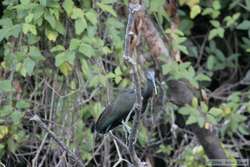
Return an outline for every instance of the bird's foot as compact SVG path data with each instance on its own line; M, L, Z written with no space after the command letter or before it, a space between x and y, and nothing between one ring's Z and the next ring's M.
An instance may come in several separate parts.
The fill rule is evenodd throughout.
M125 136L126 142L127 143L129 135L130 135L131 131L131 127L128 126L127 121L123 122L125 121L122 121L123 128L125 132Z
M129 127L128 123L127 125L127 120L126 122L122 121L123 126L126 132L128 132L128 134L130 134L131 128L132 127Z

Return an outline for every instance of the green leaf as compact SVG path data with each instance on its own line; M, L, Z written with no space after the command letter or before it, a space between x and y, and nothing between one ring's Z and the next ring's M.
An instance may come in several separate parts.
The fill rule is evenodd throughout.
M34 14L33 13L29 13L27 17L25 17L25 21L26 23L30 23L32 21Z
M219 37L223 38L224 36L224 32L225 30L223 28L219 27L220 28L215 28L210 31L209 34L208 39L211 40L215 37L219 36Z
M59 33L63 35L65 34L65 30L64 26L60 21L56 20L56 26L54 30L55 30Z
M57 56L56 54L55 60L56 58L55 62L55 65L58 67L66 61L67 61L67 57L65 56L65 52L62 52L58 54Z
M29 58L25 58L23 64L25 69L29 76L30 75L31 75L35 66L35 62L31 59Z
M47 37L50 41L54 41L55 42L58 36L58 33L55 31L48 29L46 29L45 33Z
M23 113L18 111L14 111L11 115L11 118L14 123L15 124L19 124L24 114Z
M85 44L87 43L83 43L80 45L79 52L80 52L84 55L88 57L89 58L93 56L94 56L95 53L94 50L91 45Z
M66 12L68 16L72 16L71 15L73 11L74 3L72 0L64 0L63 5L63 7Z
M198 119L198 124L201 128L204 127L205 122L205 118L203 116L199 116Z
M222 115L223 111L224 110L217 108L213 107L207 112L210 114L214 116L214 117L218 117L218 116Z
M194 78L198 81L211 81L211 78L204 74L200 73Z
M186 125L189 125L197 122L197 118L193 115L190 115L187 120L186 123Z
M39 61L45 60L45 59L42 55L39 49L39 48L32 46L28 49L30 49L29 52L30 57L34 60L38 62Z
M49 23L52 28L55 29L56 27L56 21L55 17L47 12L46 12L44 16L45 20Z
M97 6L105 12L107 12L114 16L115 17L117 17L117 15L115 11L113 10L112 5L108 5L103 3L98 2L97 5Z
M76 34L80 35L87 27L87 25L86 21L83 17L81 18L76 20L75 23L75 30Z
M74 63L75 56L75 52L71 51L64 51L66 52L62 52L57 55L56 56L55 60L56 59L55 65L58 67L64 63L65 62L67 62L73 65Z
M115 73L118 77L119 76L122 74L120 67L118 67L115 69Z
M195 109L193 107L189 106L183 106L185 107L181 107L178 111L178 113L179 113L183 115L189 115L194 112L195 112Z
M12 85L10 80L1 80L0 83L0 92L8 92L13 91Z
M43 6L47 6L48 2L47 1L49 0L39 0L41 5Z
M211 20L210 23L216 28L220 27L220 22L216 20Z
M153 12L158 12L160 8L162 8L164 6L165 0L152 0L154 1L150 1L150 11Z
M210 115L207 115L207 118L208 122L209 122L215 125L216 123L217 125L217 121L214 116Z
M90 68L86 60L85 59L81 59L81 68L83 72L84 76L86 76L87 80L91 74L90 72Z
M237 27L237 29L242 30L249 30L250 28L250 20L244 20L244 21L240 23Z
M0 108L0 117L5 117L9 115L13 112L13 107L9 105L4 105L4 106Z
M73 14L71 16L72 19L76 19L83 18L84 14L82 10L82 9L75 7L73 11Z
M197 15L201 13L201 9L199 5L194 5L191 9L190 15L190 19L191 17L192 19L196 17Z
M208 70L213 70L215 63L216 60L214 56L210 55L212 56L209 56L207 62L207 66Z
M16 104L16 108L19 109L25 109L30 107L30 103L28 101L24 100L19 100Z
M73 50L78 49L81 43L81 40L74 38L72 40L71 38L70 44L70 48L69 46L70 50Z
M35 35L37 35L36 27L34 25L30 24L24 23L22 27L23 29L24 34L28 34L26 33L30 32Z
M59 66L60 71L65 75L63 76L68 76L72 71L72 66L67 62L65 62Z
M92 23L94 25L98 24L97 23L97 15L95 11L93 10L91 10L87 12L86 11L85 15L88 21Z
M220 0L216 0L214 1L213 1L212 5L215 10L220 10L221 9L221 5L219 1Z
M50 52L51 51L52 52L56 52L65 51L65 50L64 46L60 45L56 45L55 47L51 48Z
M14 25L13 24L13 23L11 19L9 18L3 18L1 19L0 20L0 24L2 27L3 28L8 28Z

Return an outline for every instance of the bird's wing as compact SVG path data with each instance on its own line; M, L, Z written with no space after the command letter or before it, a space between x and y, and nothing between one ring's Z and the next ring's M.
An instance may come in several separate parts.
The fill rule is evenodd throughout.
M118 96L115 100L113 104L113 111L114 111L113 113L118 120L118 117L123 117L124 120L132 108L134 104L136 99L136 95L134 90L129 90L125 92L124 92Z
M104 110L99 117L96 123L95 128L98 132L105 133L107 128L108 128L109 125L112 120L109 116L111 115L112 111L112 105L108 104L110 105L106 106Z

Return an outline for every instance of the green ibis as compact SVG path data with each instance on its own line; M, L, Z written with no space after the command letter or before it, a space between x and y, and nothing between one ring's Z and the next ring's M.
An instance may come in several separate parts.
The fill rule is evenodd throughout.
M98 133L106 133L121 124L127 117L133 107L134 104L136 100L136 90L134 89L127 89L129 90L125 90L119 94L115 100L109 105L106 107L97 120L95 128ZM142 104L142 112L145 111L147 105L148 99L152 96L154 91L156 91L155 76L155 72L152 70L148 70L145 72L146 80L146 85L142 90L142 95L143 99Z

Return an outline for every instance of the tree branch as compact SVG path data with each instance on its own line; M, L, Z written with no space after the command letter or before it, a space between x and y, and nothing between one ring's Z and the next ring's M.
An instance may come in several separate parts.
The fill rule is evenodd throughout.
M48 134L49 136L50 134L51 138L53 138L56 143L66 152L76 161L77 161L79 166L84 167L84 164L83 163L75 153L73 152L59 139L58 138L55 133L48 128L45 123L42 122L38 115L34 115L31 119L30 117L30 121L34 121L38 123L41 128L45 130Z

